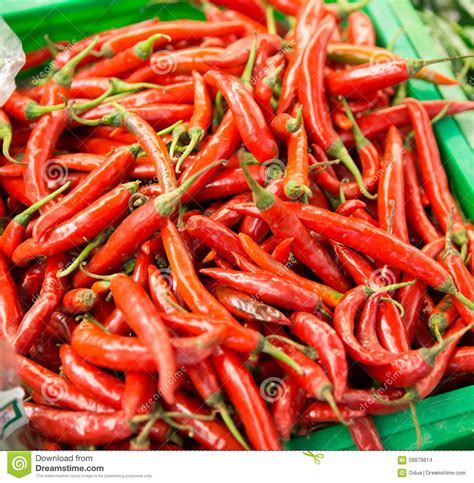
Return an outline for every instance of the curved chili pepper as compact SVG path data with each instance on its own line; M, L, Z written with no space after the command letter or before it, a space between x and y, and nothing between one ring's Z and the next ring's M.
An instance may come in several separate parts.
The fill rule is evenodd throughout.
M344 347L336 332L328 324L312 314L301 312L297 312L291 316L291 330L299 339L308 344L316 350L320 361L328 373L334 388L334 397L338 400L342 395L346 387L347 381L347 364Z
M263 220L267 222L274 233L280 238L294 237L293 252L296 258L301 260L306 265L322 280L330 286L337 290L345 291L349 288L349 284L337 267L335 263L323 246L318 243L309 233L298 220L296 216L292 216L291 212L286 208L279 198L257 184L253 179L247 169L247 165L241 164L253 194L253 198L258 208L261 212Z
M87 361L98 366L121 371L131 370L152 372L156 371L156 364L147 347L141 344L136 337L131 337L112 334L105 332L98 326L93 323L84 321L74 330L71 341L71 345L74 351ZM223 342L222 338L227 336L219 326L217 331L214 323L213 332L202 337L180 338L186 340L179 342L178 338L171 339L176 366L187 365L196 363L210 356L215 348Z
M73 351L69 345L63 345L60 350L60 355L62 364L61 370L73 384L85 393L94 398L99 402L116 409L121 409L121 401L124 391L124 384L117 378L107 373L84 361Z
M22 308L16 284L11 273L5 257L2 252L0 254L0 286L3 288L0 291L0 336L10 341L14 338L23 315L22 312Z
M261 450L273 450L280 449L277 433L269 413L261 397L258 389L250 374L245 368L239 357L234 353L228 350L221 349L213 355L212 361L225 390L241 418L243 424L246 430L247 436L254 449Z
M266 303L279 306L291 310L305 310L311 312L317 312L321 307L321 300L318 295L303 288L295 285L283 278L263 272L255 273L250 273L221 269L209 268L207 269L201 269L201 273L225 284L249 294Z
M52 105L42 105L27 96L16 91L14 91L2 107L11 117L20 121L27 122L44 115L64 108L65 106L64 102Z
M377 333L377 327L376 327L379 303L383 294L372 294L367 300L361 313L356 330L356 337L360 344L367 349L376 348L376 350L381 351L386 350L380 343Z
M230 287L220 285L215 288L215 293L219 301L232 313L236 316L245 320L258 320L264 322L276 323L278 324L289 325L290 323L287 317L277 309L271 306L261 302L241 291L235 290Z
M176 394L176 400L174 404L170 406L171 410L180 412L184 415L179 418L179 423L185 427L192 428L192 437L204 447L209 450L242 450L243 448L239 442L232 436L228 429L219 422L211 420L204 420L192 417L186 418L185 414L196 415L210 415L202 406L192 399L188 397L179 390Z
M83 245L85 241L94 238L108 228L121 220L129 208L129 200L137 188L137 182L121 185L105 194L81 211L48 232L39 243L35 243L33 239L28 239L17 247L13 254L15 264L22 266L31 259L40 255L49 256L61 253L75 247ZM101 239L101 244L105 241Z
M408 112L407 104L400 104L398 105L389 107L371 112L359 118L358 121L359 128L366 137L373 138L379 134L387 131L391 125L400 129L410 124L410 118ZM446 116L474 109L474 101L454 101L432 100L430 101L421 101L431 119L441 112L447 106ZM344 142L348 142L352 139L348 132L342 134Z
M108 190L124 179L127 170L133 163L138 150L136 147L130 148L126 147L113 153L101 164L99 168L90 173L84 182L43 215L40 218L36 224L33 233L33 237L38 242L52 227L76 214L87 206Z
M175 298L169 287L169 283L158 268L152 265L150 265L148 269L148 281L150 293L153 301L161 311L159 312L174 313L178 311L176 307L177 303Z
M331 307L335 307L342 295L336 291L319 283L312 281L297 274L284 265L274 259L249 237L241 233L239 236L244 249L252 260L259 266L270 273L277 274L281 277L319 295L324 303Z
M113 411L111 407L99 402L82 393L79 389L68 380L63 378L34 362L22 356L17 354L16 359L18 375L21 381L35 391L42 395L43 399L50 404L77 411L91 411L102 413Z
M458 317L459 313L454 304L451 295L447 295L443 297L430 314L428 321L430 331L439 341L442 337L440 336L445 333L448 328Z
M242 22L238 21L206 22L189 20L181 20L177 21L158 22L154 24L115 35L108 39L101 47L101 52L106 56L110 57L130 47L132 47L138 42L146 40L152 35L159 33L163 35L167 35L172 38L174 43L180 40L198 40L204 37L213 36L224 36L230 34L238 34L244 31L244 26Z
M385 449L381 441L376 427L371 417L369 416L360 416L362 417L355 418L348 427L354 442L358 449L366 451L381 450Z
M303 409L307 399L305 392L294 380L285 374L282 384L278 390L278 397L272 407L272 417L277 431L281 439L286 440L290 439L292 430L298 423Z
M414 155L412 151L405 148L403 155L403 161L405 196L405 205L407 220L411 228L422 238L425 243L429 243L438 239L440 235L429 219L425 211L421 200L420 187L418 180L418 174L416 170Z
M117 441L123 440L131 436L132 432L122 411L102 413L87 411L70 411L54 409L39 405L29 403L25 403L25 410L29 420L35 430L52 440L74 445L102 445Z
M375 31L370 17L362 11L357 11L350 13L347 19L348 23L347 29L348 43L359 46L367 46L371 47L375 46Z
M309 44L311 37L317 29L323 16L324 10L323 3L319 0L312 0L307 2L305 6L295 12L296 16L295 35L295 50L290 58L290 63L284 74L277 113L280 114L286 112L290 109L293 102L298 92L298 87L303 61L303 56L307 46Z
M291 237L281 241L274 249L271 255L274 259L280 263L285 264L287 263L289 258L291 254L291 246L295 238Z
M25 315L20 324L18 330L12 343L17 353L22 355L26 354L44 328L61 301L65 291L65 287L58 277L57 272L65 266L67 258L66 254L62 253L51 257L47 259L46 264L45 276L40 294L33 305Z
M134 46L124 50L109 58L100 60L93 65L82 70L76 75L76 79L81 79L93 77L105 77L118 76L123 73L139 67L145 62L149 60L153 53L153 49L166 43L171 41L171 37L159 33L151 35L148 39L138 42Z
M188 219L186 226L186 230L193 238L197 238L206 246L214 250L221 255L228 261L232 263L234 262L233 252L237 253L245 257L246 254L241 245L239 237L228 228L209 218L201 215L194 215Z
M130 214L117 228L108 240L92 258L86 266L87 270L95 274L107 273L116 269L136 252L144 242L150 238L152 234L165 225L168 218L175 210L181 198L186 191L201 174L199 172L175 190L164 194L155 199L149 201ZM90 277L83 272L76 274L73 281L75 287L81 287L92 283ZM218 161L208 166L211 168L222 163ZM133 231L134 237L129 236Z
M34 297L40 290L44 279L45 269L44 265L36 262L29 266L25 271L19 286L21 299L26 303L32 303Z
M259 162L263 162L275 158L278 154L278 148L267 125L262 113L252 96L239 79L229 74L216 71L208 71L204 77L207 82L220 90L227 101L233 116L234 121L244 143L251 153L256 157ZM259 132L259 139L255 139L255 132Z
M303 106L303 113L306 125L312 141L318 144L330 157L339 159L353 176L363 194L370 199L374 198L367 190L362 179L361 173L345 148L341 139L332 126L324 86L324 67L326 60L326 50L330 37L336 26L334 18L327 15L320 23L315 34L306 47L302 60L301 71L304 81L300 83L298 93L300 102Z
M466 232L462 224L460 214L450 193L447 178L441 162L438 149L431 124L427 112L419 102L413 99L407 99L403 102L408 106L408 112L415 131L415 138L420 169L423 182L423 186L432 208L443 230L446 231L448 226L449 214L451 207L454 206L454 215L453 238L456 242L461 244L465 242L467 238Z
M30 220L31 216L59 194L69 188L70 183L66 183L65 185L38 202L32 205L24 211L13 218L6 227L0 239L0 248L7 257L11 258L14 251L21 243Z
M173 379L176 367L173 355L170 339L158 313L145 291L139 284L125 275L119 274L112 277L110 287L116 304L126 318L129 325L137 335L139 339L148 349L152 355L160 374L159 385L160 391L167 402L173 403L174 384L170 383Z

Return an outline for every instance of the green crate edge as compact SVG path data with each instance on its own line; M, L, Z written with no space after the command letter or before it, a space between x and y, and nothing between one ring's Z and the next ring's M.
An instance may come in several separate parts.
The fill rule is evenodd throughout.
M4 1L3 17L24 42L26 51L41 47L38 37L48 33L53 40L59 40L87 35L110 27L110 21L119 26L155 15L165 20L183 17L203 18L200 12L185 2L153 5L147 0L49 0L41 5L33 0L23 1L19 10L17 1ZM429 436L422 449L474 449L472 430L474 419L474 385L421 401L416 405L422 430ZM457 164L458 151L444 143L447 135L456 136L456 144L463 143L469 147L467 142L454 119L444 119L435 128L442 150L448 173L457 182L452 186L458 194L469 192L471 204L461 199L461 205L470 218L474 218L474 203L472 199L474 191L474 175L466 182L465 177L470 171ZM401 450L416 449L416 439L410 413L406 412L374 418L386 449ZM307 437L295 438L286 445L287 449L296 450L307 449L330 450L356 450L347 429L339 424L329 428L318 431ZM393 11L389 0L373 0L367 9L373 20L380 40L384 46L400 28L399 18ZM419 81L409 81L409 95L423 99L443 98L435 86L427 85ZM395 44L395 51L401 55L415 57L419 55L407 35L401 33ZM81 21L90 17L91 13L106 10L107 16L102 13L93 23L81 26L81 30L68 19L66 15L76 15L79 7ZM447 439L446 425L457 430ZM465 425L466 415L471 424ZM462 415L459 409L465 403Z

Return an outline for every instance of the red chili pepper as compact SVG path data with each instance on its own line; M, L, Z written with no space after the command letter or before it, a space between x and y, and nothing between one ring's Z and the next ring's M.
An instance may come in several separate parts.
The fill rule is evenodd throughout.
M443 167L441 161L432 126L427 113L423 106L419 101L412 99L407 99L403 102L408 106L408 112L415 131L415 138L420 169L423 182L423 186L433 211L440 224L443 231L447 231L450 209L454 206L454 215L453 238L457 243L462 244L467 241L467 235L462 223L461 216L451 195L449 189L448 181Z
M290 439L292 430L297 426L307 399L305 392L296 382L287 375L285 375L281 384L275 390L277 397L272 407L272 417L277 431L281 439L286 441ZM272 389L270 386L269 391Z
M387 131L391 125L400 128L410 125L410 120L407 105L403 104L389 107L371 112L359 118L358 123L363 134L367 137L372 138ZM474 101L455 101L434 100L430 101L421 101L431 119L441 112L447 106L446 116L457 114L456 113L474 109ZM347 131L341 135L345 143L350 142L352 137Z
M336 26L335 21L332 16L326 16L319 24L316 32L305 49L302 61L301 70L304 81L300 83L298 93L300 102L303 106L303 114L310 139L321 147L330 157L339 159L353 176L363 194L370 199L374 198L367 190L362 179L361 173L345 148L341 139L332 126L329 111L324 84L324 66L326 62L326 48L332 33Z
M160 311L168 313L174 313L178 311L176 307L177 302L169 287L169 283L158 268L152 265L150 265L148 269L148 280L150 293L153 301Z
M339 422L340 420L331 407L326 403L314 402L304 409L301 419L310 424L329 422ZM348 428L351 426L354 419L364 416L364 412L357 410L344 407L340 407L340 417L349 422Z
M62 366L62 371L71 382L82 391L95 399L99 402L116 409L121 409L121 401L124 391L124 384L117 378L99 369L83 360L73 351L69 345L63 345L60 350Z
M261 450L275 450L280 449L277 433L269 413L264 403L261 398L259 390L248 371L244 367L243 363L236 354L228 350L219 350L212 358L214 366L223 385L226 392L240 416L243 424L246 430L247 436L254 449Z
M363 347L369 350L374 347L378 351L384 351L385 349L379 340L377 333L377 319L379 304L383 294L372 294L368 299L361 313L356 330L356 338Z
M292 104L298 92L298 87L303 61L303 56L307 46L319 25L324 13L324 8L323 3L319 0L310 0L305 6L298 10L296 9L292 15L296 15L295 36L295 50L290 58L290 62L283 78L282 87L279 101L278 112L280 114L286 112L291 109Z
M414 156L412 151L405 148L403 155L403 161L405 196L405 204L407 219L412 229L422 238L425 243L429 243L438 239L440 235L437 230L433 225L425 212L421 197L421 187L418 180L418 174L416 168Z
M287 280L319 295L324 303L331 307L335 307L340 299L342 295L336 291L323 285L298 275L285 265L278 262L267 253L249 237L243 234L239 234L244 249L252 260L259 266L270 273L275 274Z
M375 32L374 27L370 18L368 15L361 11L356 11L351 13L350 13L347 19L348 23L347 29L348 43L360 46L364 46L375 47Z
M3 254L0 252L0 286L3 288L0 291L0 335L1 337L11 341L14 337L16 333L23 316L21 303L16 284L13 278L6 260Z
M126 318L129 325L141 341L148 349L152 355L160 374L159 388L165 400L169 403L173 403L174 385L169 382L173 380L176 366L173 355L170 339L158 313L142 287L126 275L118 274L111 279L110 287L116 304Z
M255 273L250 273L228 270L210 268L208 269L202 269L201 273L214 279L224 284L245 292L268 304L275 305L291 310L303 310L311 312L317 312L321 307L321 300L318 295L303 288L296 286L284 279L275 275L263 272Z
M89 289L81 289L74 289L66 293L63 298L62 305L62 310L67 313L72 314L79 314L83 313L88 312L93 308L97 301L97 296L93 290Z
M292 216L291 211L287 209L280 199L258 185L253 179L247 169L247 165L242 164L247 180L252 191L254 200L261 213L263 220L267 222L274 233L280 238L294 237L293 250L295 257L303 262L325 283L337 290L345 291L349 288L349 284L337 267L333 259L319 242L312 237L299 221L296 216Z
M27 304L32 303L34 297L40 290L44 279L45 269L44 265L40 263L36 262L31 265L27 268L23 274L22 280L19 285L21 299Z
M474 372L474 350L472 346L462 347L456 348L451 356L448 364L446 368L446 374L463 373L470 373Z
M291 237L281 241L274 249L271 255L278 263L286 264L291 254L291 246L295 238Z
M29 403L25 403L25 410L32 426L36 431L54 441L58 441L72 445L106 445L112 442L123 440L131 436L132 432L122 411L103 413L84 411L70 411L54 409Z
M284 314L274 307L261 302L241 291L233 289L230 287L219 285L214 290L218 300L233 314L241 319L253 321L256 320L264 322L274 323L286 325L290 324L289 320Z
M353 420L351 424L348 427L355 444L359 450L369 451L378 450L383 450L385 449L381 441L376 427L371 417L369 416L363 416Z
M35 391L39 393L48 404L57 406L77 411L83 411L106 412L113 411L111 407L103 403L98 402L94 399L86 395L68 380L63 378L34 362L22 356L17 354L16 360L18 375L21 381Z
M314 315L302 312L297 312L291 316L291 330L297 337L314 348L317 352L318 358L328 373L334 388L334 396L338 401L345 390L347 382L347 373L348 369L344 347L336 332L325 322Z
M16 91L14 91L2 107L11 117L20 121L28 122L47 113L56 111L65 107L64 103L57 104L53 105L42 105L27 96Z
M251 94L242 83L239 79L229 74L216 71L208 71L204 77L207 82L220 90L228 103L235 123L244 143L251 153L256 157L259 162L263 162L275 158L278 154L278 148L267 125L262 113ZM255 137L257 131L259 135L258 141Z
M259 23L265 24L266 15L265 8L260 0L212 0L211 3L229 8L244 14Z
M146 414L151 412L157 396L157 379L155 374L151 374L147 372L131 370L126 372L125 377L125 382L123 386L123 393L121 399L121 406L127 419L129 419L138 414ZM170 429L165 423L158 420L155 424L157 423L161 426L165 425L165 432Z
M12 343L17 353L22 355L26 354L44 328L61 301L65 291L65 287L58 277L57 272L65 266L67 258L66 254L60 254L47 259L46 264L45 276L40 294L33 305L25 315L20 324L18 330Z

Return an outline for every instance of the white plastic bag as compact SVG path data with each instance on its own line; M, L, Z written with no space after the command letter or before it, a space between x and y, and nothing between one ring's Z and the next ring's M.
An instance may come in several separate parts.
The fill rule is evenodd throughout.
M15 77L25 63L25 57L20 40L10 28L1 16L0 18L0 107L6 102L15 88Z

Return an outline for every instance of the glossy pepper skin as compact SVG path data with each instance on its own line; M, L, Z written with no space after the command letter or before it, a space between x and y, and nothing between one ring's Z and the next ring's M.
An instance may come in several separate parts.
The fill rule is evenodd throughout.
M226 349L220 349L212 358L213 364L224 387L228 395L234 406L239 413L245 428L247 436L253 448L257 450L277 450L281 448L278 438L276 430L270 415L260 395L260 392L251 376L244 366L240 358L233 352Z
M0 292L0 334L2 338L13 339L16 333L23 316L21 303L16 284L13 280L7 260L4 255L0 252L0 284L2 288Z
M272 159L278 156L278 147L274 139L262 113L252 95L242 83L239 79L229 74L216 71L208 71L204 77L206 82L218 88L226 99L233 116L234 121L241 137L244 143L251 153L256 157L259 162L264 162ZM259 134L258 139L254 134L258 132Z

